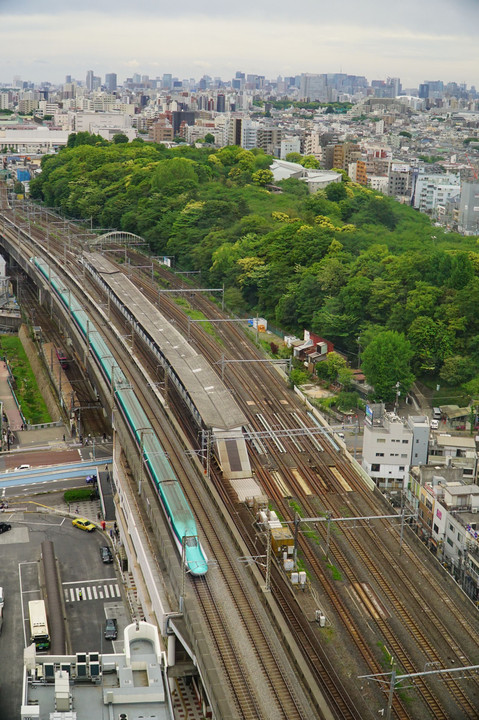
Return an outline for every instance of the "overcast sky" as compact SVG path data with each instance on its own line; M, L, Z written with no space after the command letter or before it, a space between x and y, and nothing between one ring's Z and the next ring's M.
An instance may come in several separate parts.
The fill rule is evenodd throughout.
M66 73L83 82L89 69L104 79L105 73L116 72L120 81L136 72L154 77L170 72L181 79L205 74L230 79L237 70L264 75L270 78L307 72L342 72L366 76L368 80L399 76L404 87L415 87L424 80L458 81L479 86L479 0L298 0L243 0L240 4L224 0L164 2L157 0L0 0L0 82L12 83L15 75L23 80L63 82Z

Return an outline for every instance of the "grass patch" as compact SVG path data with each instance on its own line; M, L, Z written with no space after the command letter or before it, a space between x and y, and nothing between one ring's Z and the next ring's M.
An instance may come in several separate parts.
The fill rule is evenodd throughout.
M224 344L222 340L211 323L207 320L202 312L194 309L186 299L182 297L177 297L173 301L184 310L185 314L193 320L201 320L205 322L200 323L203 329L215 339L220 345Z
M33 424L37 424L51 422L51 417L49 413L45 402L41 394L35 377L19 337L8 335L0 335L0 356L6 356L14 378L14 389L23 414L28 423Z
M330 626L325 626L324 628L320 628L321 634L324 640L329 643L330 642L334 639L334 631L332 627Z
M329 562L326 566L331 572L332 576L332 579L335 580L342 581L342 576L338 568Z
M317 531L312 529L309 525L301 530L303 536L311 540L317 544L321 543L320 542L320 537ZM298 517L304 517L304 512L300 505L295 500L290 500L289 503L290 507L300 516Z
M469 403L470 397L461 386L451 386L447 385L438 378L428 377L424 377L419 380L427 389L425 394L430 397L431 406L452 405L457 405L460 407L466 407ZM436 389L439 383L440 389Z
M290 499L289 503L290 507L301 517L304 517L304 512L301 507L296 501Z
M64 501L67 503L73 503L82 501L89 500L92 492L92 488L88 487L83 488L76 488L65 491L64 496Z

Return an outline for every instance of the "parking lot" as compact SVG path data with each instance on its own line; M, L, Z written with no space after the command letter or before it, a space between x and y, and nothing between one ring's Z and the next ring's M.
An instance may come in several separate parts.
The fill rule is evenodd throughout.
M41 544L45 539L53 542L61 586L63 609L66 622L67 652L96 651L107 654L122 647L122 630L130 621L117 562L103 562L100 552L100 546L111 546L109 535L99 530L85 532L73 526L70 518L35 512L3 512L0 520L12 525L11 530L0 534L0 550L2 561L0 584L4 589L5 600L0 638L0 664L2 671L0 682L0 718L19 717L23 667L23 649L30 641L28 601L44 598L43 578L41 558ZM113 641L104 639L105 620L114 617L118 620L118 638Z

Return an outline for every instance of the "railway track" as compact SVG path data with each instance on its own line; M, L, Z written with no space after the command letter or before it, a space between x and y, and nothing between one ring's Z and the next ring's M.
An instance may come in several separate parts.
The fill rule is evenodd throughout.
M255 401L258 406L265 405L270 413L274 412L283 418L287 426L292 427L291 418L283 415L284 411L284 403L290 403L291 398L283 386L279 385L274 373L268 372L261 366L255 366L255 382L268 382L268 387L274 387L274 400L264 404L264 399L258 394ZM242 347L246 345L245 336L234 327L220 326L219 333L224 344L221 348L221 353L226 352L229 357L236 357L238 346ZM247 401L252 395L251 375L242 368L235 366L230 366L226 374L228 383L237 385L247 383L248 391L237 390L237 395L247 407L243 408L248 412ZM327 463L319 460L317 450L313 448L311 443L307 450L308 441L301 441L306 454L314 459L314 463L320 465L326 479L322 478L323 486L315 488L318 495L324 494L324 484L330 492L338 492L337 480L332 473L326 471ZM220 355L218 349L198 326L193 325L190 329L192 337L204 349L203 354L207 355L212 363L217 363ZM366 494L354 473L350 469L346 472L343 467L344 463L333 456L327 448L327 442L324 457L337 464L356 493L361 494L364 498ZM162 313L166 309L175 320L180 328L185 332L188 324L183 313L176 305L162 296ZM195 296L195 305L203 309L207 313L211 313L215 307L207 300ZM452 649L459 647L450 632L444 627L438 628ZM303 492L300 486L295 485L294 476L288 475L288 483L296 490L297 496L303 500ZM394 710L397 717L409 717L395 698ZM430 707L439 714L434 717L449 717L442 708L435 708L434 704L436 700L432 698ZM304 470L309 483L313 483L315 475ZM231 499L231 494L226 490L222 495L227 499ZM353 626L348 629L353 636L355 632L360 632ZM262 357L256 350L252 350L252 354L260 359ZM275 494L275 502L282 503L281 497ZM176 280L172 280L170 274L168 282L176 286ZM274 449L269 447L270 456L274 457ZM278 457L276 461L279 466L284 458ZM414 553L408 547L407 552L414 558ZM294 612L289 622L294 626ZM308 558L311 550L303 548L303 552L308 553ZM272 495L275 487L274 483L270 486ZM371 662L377 666L377 660L373 657ZM315 561L313 552L311 562L313 567ZM269 482L266 473L264 480L265 484ZM294 456L294 451L288 450L289 455ZM478 717L469 713L466 717ZM146 279L141 283L148 285ZM153 291L156 299L159 295ZM345 557L345 564L350 562ZM137 254L131 253L132 258ZM460 704L461 698L456 701ZM424 570L422 575L426 578ZM140 278L142 273L137 273ZM340 614L343 609L339 608ZM471 713L470 707L467 712ZM420 637L417 642L421 642Z
M411 673L419 670L409 658L408 654L403 648L386 623L383 623L380 629L389 643L396 651L402 662L403 667L408 668ZM426 703L435 717L448 717L447 713L441 706L439 702L429 689L422 679L418 686L424 698ZM450 689L458 702L465 710L467 714L466 717L476 717L475 712L471 704L456 682L451 680L452 687ZM420 632L415 623L415 638L419 646L424 640L424 634ZM205 352L203 342L203 352L210 356L210 360L214 361L214 353L209 353ZM177 322L179 321L178 314L172 311ZM260 399L258 399L256 404L261 404ZM432 647L428 642L426 646ZM243 383L245 378L240 378ZM258 427L257 429L261 430L264 428ZM437 652L433 655L438 657ZM274 497L273 492L270 496ZM445 639L448 640L447 634Z

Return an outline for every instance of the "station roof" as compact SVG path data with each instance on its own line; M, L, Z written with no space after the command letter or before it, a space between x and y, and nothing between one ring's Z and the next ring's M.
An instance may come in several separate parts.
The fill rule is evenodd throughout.
M147 333L154 339L169 364L185 388L207 427L223 429L239 428L247 422L245 416L238 406L231 393L204 357L196 352L186 339L121 271L112 263L99 253L89 253L85 255L89 263L102 275L103 279L134 315Z

